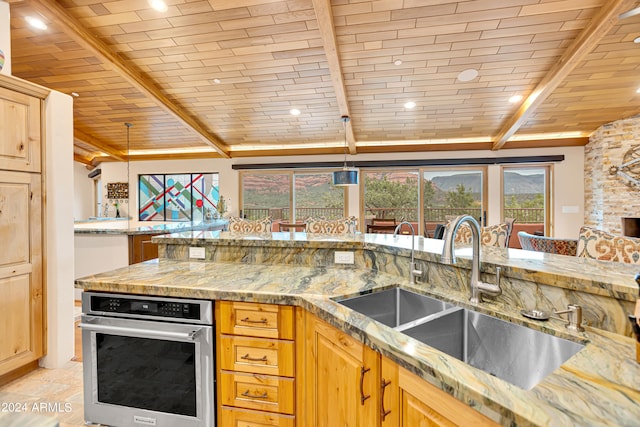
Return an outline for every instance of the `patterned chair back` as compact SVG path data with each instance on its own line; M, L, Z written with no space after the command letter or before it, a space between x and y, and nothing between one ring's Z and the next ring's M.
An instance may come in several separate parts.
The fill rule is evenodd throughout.
M310 217L305 220L306 230L309 233L338 234L355 233L356 229L357 220L355 216L348 217L334 220L328 220L320 218L314 218Z
M242 218L236 217L229 217L229 224L228 228L230 232L253 233L264 233L272 231L272 221L271 217L267 217L263 219L259 220L250 220Z
M640 264L640 239L624 236L616 235L584 225L580 230L577 248L577 255L598 260L638 264Z
M481 245L486 246L490 246L506 248L508 243L508 238L509 226L505 223L498 224L481 228ZM467 244L471 243L472 237L472 232L470 226L466 224L462 224L457 230L455 238L455 242ZM448 222L446 227L450 227L450 222Z
M578 243L577 239L566 239L532 235L523 231L517 233L522 249L526 250L572 256L576 255Z

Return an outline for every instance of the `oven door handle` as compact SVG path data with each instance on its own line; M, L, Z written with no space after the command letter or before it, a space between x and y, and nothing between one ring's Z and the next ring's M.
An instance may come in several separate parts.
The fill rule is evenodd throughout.
M190 341L194 341L202 329L193 330L189 332L177 332L159 331L153 330L104 325L100 325L87 323L80 323L79 328L89 330L87 331L101 332L111 334L118 334L139 335L145 337L172 339L185 339Z

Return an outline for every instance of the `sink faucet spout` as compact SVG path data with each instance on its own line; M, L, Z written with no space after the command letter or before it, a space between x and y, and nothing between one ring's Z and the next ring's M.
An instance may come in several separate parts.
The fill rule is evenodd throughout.
M411 231L412 240L411 243L411 249L410 272L410 284L415 284L416 276L422 276L423 271L416 268L416 264L414 259L415 253L415 230L413 226L409 221L403 221L397 225L394 231L393 235L396 236L399 232L403 224L404 225L408 225Z
M482 301L482 294L488 294L496 297L502 293L500 286L500 268L496 266L496 284L484 283L480 279L480 239L481 237L480 226L476 219L469 215L460 215L451 221L445 231L443 238L444 244L441 260L442 264L454 264L456 260L454 250L455 235L461 225L465 222L469 224L472 234L472 265L470 283L470 289L471 293L470 302L475 304Z

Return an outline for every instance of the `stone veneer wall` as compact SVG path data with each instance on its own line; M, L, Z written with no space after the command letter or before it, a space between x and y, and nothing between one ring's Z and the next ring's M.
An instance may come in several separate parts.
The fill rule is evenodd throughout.
M634 185L628 180L619 175L610 175L610 167L618 166L631 159L640 159L640 115L627 119L621 120L604 125L591 135L590 141L585 148L585 225L593 226L615 234L621 234L621 217L640 217L640 185ZM631 171L631 176L635 170L640 181L640 161Z

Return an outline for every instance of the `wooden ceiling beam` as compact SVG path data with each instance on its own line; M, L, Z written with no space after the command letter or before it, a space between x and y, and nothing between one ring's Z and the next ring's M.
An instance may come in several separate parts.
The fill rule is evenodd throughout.
M119 161L127 161L127 157L126 154L114 149L108 145L85 133L75 128L74 131L74 139L75 139L100 151L110 156Z
M230 158L227 145L206 129L204 125L186 113L186 109L176 104L166 96L148 79L140 72L127 65L109 46L89 31L75 18L54 0L28 0L29 4L45 16L60 25L66 34L81 46L89 50L108 66L109 66L123 78L156 103L160 107L193 131L202 141L216 150L225 158Z
M340 59L330 0L313 0L313 4L320 34L322 40L332 82L341 116L347 116L351 117ZM346 125L346 137L350 154L356 154L356 149L355 138L350 120Z
M515 114L508 120L494 139L492 149L497 150L503 147L508 141L528 119L538 106L542 104L568 75L572 72L584 57L594 49L601 40L618 22L619 15L630 9L635 2L634 0L608 0L598 15L594 17L587 26L578 36L561 57L538 84L531 94L527 97Z
M88 166L92 166L92 162L91 159L76 153L74 153L74 161L84 164Z

